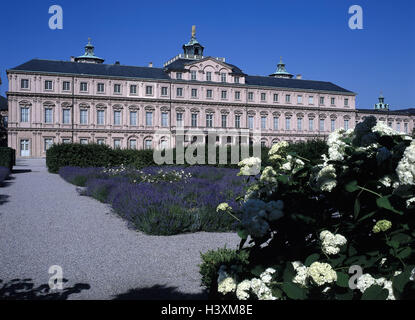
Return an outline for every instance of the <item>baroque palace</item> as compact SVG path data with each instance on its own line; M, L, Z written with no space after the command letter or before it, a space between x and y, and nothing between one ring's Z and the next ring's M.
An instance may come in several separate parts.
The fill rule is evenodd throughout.
M93 46L89 40L83 55L63 61L33 59L7 71L9 83L8 98L8 145L17 150L17 157L45 157L47 149L54 143L104 143L116 148L152 148L174 146L175 134L182 130L190 133L190 137L185 139L185 144L214 132L228 132L216 138L219 143L237 143L241 136L240 132L260 132L260 135L252 135L251 142L269 146L280 140L295 141L313 138L324 138L337 128L352 128L365 116L374 115L400 132L413 133L415 115L410 110L390 111L382 96L374 110L356 109L356 94L330 82L306 80L288 73L281 59L276 71L268 76L254 76L245 74L240 68L229 63L223 58L204 56L204 48L196 39L194 25L190 41L183 45L183 52L166 62L162 68L154 68L151 62L148 67L126 66L119 63L105 64L103 59L95 55ZM162 134L163 130L172 133L171 140ZM192 132L197 132L198 136L191 136Z

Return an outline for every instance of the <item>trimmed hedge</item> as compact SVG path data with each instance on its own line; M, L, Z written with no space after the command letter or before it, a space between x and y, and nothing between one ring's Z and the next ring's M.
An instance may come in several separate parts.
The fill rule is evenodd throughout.
M46 163L50 173L58 173L59 169L66 166L77 167L116 167L122 164L126 166L132 166L136 168L141 168L151 166L157 166L153 158L153 150L113 149L106 145L90 144L55 144L47 150L46 157ZM318 160L327 150L327 144L321 140L313 140L305 142L291 143L288 151L292 151L305 158L312 160ZM216 163L211 165L219 167L237 168L237 164L231 164L231 147L227 146L227 164L220 164ZM261 148L262 165L265 166L269 165L268 160L268 154L269 148ZM204 154L205 164L209 166L208 159L208 146L205 144ZM176 148L165 152L173 151L173 165L177 165L176 156ZM216 158L218 163L219 155L219 148L216 148ZM249 155L253 154L252 145L249 149ZM197 148L193 153L197 155ZM185 162L183 165L190 165Z
M13 167L16 163L16 150L8 147L0 147L0 166L8 168L11 172Z

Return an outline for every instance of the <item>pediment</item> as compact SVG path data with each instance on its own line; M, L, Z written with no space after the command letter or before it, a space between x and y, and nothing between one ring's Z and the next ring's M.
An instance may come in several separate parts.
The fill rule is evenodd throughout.
M191 61L185 64L185 69L189 70L193 69L197 69L199 71L203 71L208 68L212 70L213 71L217 72L225 70L226 72L230 73L232 72L232 68L230 66L223 62L219 60L212 57L207 57L199 60Z

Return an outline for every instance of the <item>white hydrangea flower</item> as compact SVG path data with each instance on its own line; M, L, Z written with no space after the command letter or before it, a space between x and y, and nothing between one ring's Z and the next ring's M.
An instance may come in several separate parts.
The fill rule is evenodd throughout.
M319 172L317 174L314 179L315 179L317 187L322 191L326 191L331 192L337 185L336 177L337 177L335 168L332 164L328 164L330 165L323 166Z
M249 290L251 289L251 281L249 280L244 280L237 285L236 294L237 299L242 300L246 300L250 298Z
M295 261L293 262L292 263L293 267L296 272L296 276L292 279L293 283L299 284L301 286L306 287L307 285L308 272L308 268L305 266L299 261Z
M268 167L265 167L261 174L260 181L265 184L276 184L277 182L277 174L275 170L270 166L266 166Z
M291 171L292 168L291 163L292 162L288 161L284 163L281 167L281 169L287 171Z
M407 200L406 201L406 206L407 208L411 206L415 203L415 197L413 197Z
M222 293L224 295L228 293L233 292L236 290L236 282L234 278L229 275L226 271L226 266L222 265L219 270L218 275L218 281L217 279L218 285L218 292Z
M288 147L289 145L286 141L282 141L277 143L272 146L268 153L270 161L271 160L278 160L282 159L282 156L280 154L281 150L284 148Z
M238 166L241 167L240 172L238 175L255 175L259 173L260 172L261 162L261 158L251 157L249 158L244 159L238 163Z
M335 282L337 279L337 274L332 268L330 264L327 263L313 262L308 269L308 274L314 282L315 283L319 286L329 283Z
M267 285L269 285L271 283L273 275L276 271L276 270L272 268L268 268L262 273L261 273L260 277L261 281L262 281Z
M410 280L413 281L415 281L415 267L411 272Z
M271 290L267 287L265 283L259 279L255 278L251 280L251 288L254 293L255 293L259 300L276 300L277 298L273 296Z
M327 230L325 230L320 233L320 239L322 242L322 250L325 254L330 255L334 255L340 252L340 247L346 244L347 242L346 238L343 236L339 234L334 235L334 234Z
M392 180L391 176L390 175L386 175L380 179L379 182L386 187L390 187L391 186L393 181Z
M374 278L369 274L367 273L362 275L358 278L356 286L362 293L364 293L366 289L373 285L375 282L375 278Z
M396 172L401 183L401 184L414 185L415 183L415 141L414 139L411 143L405 150L402 158L398 164L397 169L396 167Z
M400 135L400 133L396 131L382 121L377 121L376 125L372 128L372 132L376 132L379 133L380 136L385 136Z

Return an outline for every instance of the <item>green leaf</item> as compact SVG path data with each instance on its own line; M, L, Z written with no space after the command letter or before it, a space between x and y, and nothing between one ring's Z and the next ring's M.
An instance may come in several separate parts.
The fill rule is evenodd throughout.
M308 267L314 262L318 260L320 256L319 254L315 253L307 257L304 263L305 266Z
M399 243L398 241L390 240L392 241L387 241L387 243L386 244L391 247L396 249L399 248Z
M350 287L349 286L349 277L346 273L342 272L337 272L337 279L336 284L341 287L346 288Z
M358 220L357 222L360 222L372 216L377 212L375 211L371 212L370 213L365 215Z
M361 299L364 300L386 300L389 294L388 290L378 285L372 285L372 286L365 290L363 294Z
M353 293L352 291L348 291L348 292L340 294L341 293L337 293L335 294L336 300L352 300L353 298Z
M285 282L281 287L284 292L285 292L290 299L299 300L303 300L307 298L307 293L306 289L304 289L291 282Z
M403 212L397 210L393 208L389 200L389 198L390 196L383 197L377 198L376 202L378 207L386 209L399 214L402 215L403 215Z
M359 189L358 185L356 180L354 180L350 182L345 186L346 191L351 192L353 192Z
M406 247L397 254L397 257L401 259L404 259L410 256L412 249L410 247Z
M294 277L296 273L291 263L289 262L287 262L286 266L283 273L283 281L286 282L291 282Z
M357 218L360 212L360 202L358 198L356 198L354 205L354 219L358 219Z
M413 266L408 266L402 273L395 277L393 277L392 282L393 289L394 289L400 294L403 292L406 285L410 280L411 272Z
M261 273L262 273L266 270L265 269L262 265L258 265L254 267L251 271L251 272L254 276L259 277Z

